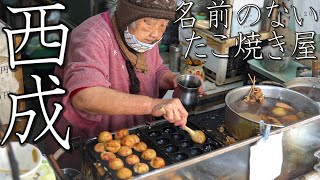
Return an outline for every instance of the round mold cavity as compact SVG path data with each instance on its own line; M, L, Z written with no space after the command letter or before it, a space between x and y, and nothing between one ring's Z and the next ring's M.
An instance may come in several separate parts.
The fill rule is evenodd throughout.
M169 153L173 153L177 152L179 148L175 145L171 144L170 144L166 146L165 147L165 151Z
M170 140L166 138L158 138L156 141L157 144L160 145L165 145L169 144Z
M171 135L171 138L176 141L180 141L184 139L184 136L181 134L175 133Z
M208 144L204 144L203 147L205 151L212 151L220 147L219 146L219 145L215 143L206 143Z
M203 152L200 148L196 148L194 147L195 148L190 148L189 151L190 155L195 156L202 154Z
M151 137L157 137L161 136L161 133L158 131L152 131L147 134Z
M188 148L193 146L193 143L191 141L185 140L183 142L182 140L179 144L180 147L184 148Z
M174 159L177 161L182 161L188 159L188 155L184 153L179 152L174 154Z
M163 128L163 131L166 133L172 133L176 132L176 129L172 127L168 127L170 126Z

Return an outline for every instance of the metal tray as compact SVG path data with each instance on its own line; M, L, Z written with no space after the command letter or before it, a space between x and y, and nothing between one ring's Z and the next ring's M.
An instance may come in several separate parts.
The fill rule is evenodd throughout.
M223 145L227 145L229 144L225 144L227 136L228 136L232 137L230 133L226 130L224 121L225 119L225 108L221 108L219 109L199 114L193 115L188 118L188 121L193 124L196 128L200 129L205 130L207 134L213 138L214 140ZM219 131L220 126L221 127L225 128L223 133Z
M218 129L221 125L224 125L224 118L225 108L220 109L198 114L190 115L188 119L188 126L192 129L196 129L203 130L207 138L206 142L203 144L198 144L193 142L187 132L178 127L176 127L172 124L164 120L157 121L150 124L137 126L129 129L129 133L138 135L141 141L146 143L148 147L153 149L157 152L157 156L162 157L165 161L167 166L171 164L180 162L215 150L225 146L226 134L220 133ZM108 162L101 159L100 157L100 153L97 153L93 150L94 146L97 142L97 138L93 138L86 141L85 148L92 160L102 165L107 172L104 178L107 179L117 179L116 171L109 169ZM141 158L141 153L137 152L133 149L133 154L137 155L140 159L140 161L149 165L149 172L156 170L151 167L149 162ZM134 178L140 175L135 173L132 166L125 163L125 158L116 154L116 156L122 160L127 168L129 168L132 172Z
M102 160L100 156L100 153L95 152L94 150L94 146L97 142L98 144L97 138L93 138L86 141L86 149L91 159L92 159L96 162L101 164L102 166L107 172L104 178L105 179L118 179L117 176L117 171L110 169L108 165L108 161ZM135 134L139 136L141 142L145 142L147 144L148 148L154 149L156 152L158 157L161 157L165 160L166 166L172 164L172 161L156 147L147 139L143 136L141 134L137 129L131 129L130 131L129 129L129 134ZM130 165L126 163L126 157L123 157L117 154L114 154L123 161L125 167L129 168L132 172L132 176L135 177L135 176L139 176L140 174L135 173L133 169L133 165ZM136 151L132 149L133 154L137 155L139 158L141 163L146 163L149 167L149 172L155 170L154 168L150 166L150 161L145 160L141 157L141 153Z
M143 132L143 135L147 138L159 149L167 155L171 161L175 163L212 151L222 147L222 144L216 141L205 132L207 138L205 144L198 144L193 142L187 132L183 130L179 127L176 127L167 121L163 121L152 125L140 128L139 129L140 132ZM192 129L196 129L196 127L190 123L188 123L188 127Z

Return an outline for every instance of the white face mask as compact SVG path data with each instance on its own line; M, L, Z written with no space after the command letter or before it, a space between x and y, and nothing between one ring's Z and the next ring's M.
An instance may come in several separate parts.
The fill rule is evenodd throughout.
M129 32L128 28L127 28L124 33L124 37L127 44L127 45L136 51L140 53L146 52L147 51L153 48L157 43L161 41L162 38L158 41L152 44L144 43L138 40L134 35Z

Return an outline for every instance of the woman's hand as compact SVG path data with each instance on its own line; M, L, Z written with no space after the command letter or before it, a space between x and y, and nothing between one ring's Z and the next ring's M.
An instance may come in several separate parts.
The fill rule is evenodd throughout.
M201 76L197 75L195 76L198 76L200 79L202 84L198 91L199 91L199 94L202 95L206 95L208 94L204 91L203 84L204 86L204 81Z
M173 76L172 74L170 81L172 84L175 89L178 85L177 80L179 76L180 75L175 74ZM198 90L200 95L207 95L203 88L203 84L204 82L201 76L197 75L194 76L198 76L198 77L201 81L202 85L201 86Z
M176 98L172 99L154 99L154 100L152 104L152 109L150 114L156 117L164 116L165 119L176 126L181 126L182 128L186 126L187 121L188 113L183 106L180 100Z

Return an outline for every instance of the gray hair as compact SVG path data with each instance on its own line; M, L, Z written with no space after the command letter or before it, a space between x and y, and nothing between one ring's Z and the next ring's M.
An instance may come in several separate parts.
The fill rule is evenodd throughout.
M130 23L128 27L131 27L129 28L135 29L136 25L135 21L131 23Z
M109 10L109 14L111 18L115 13L117 6L118 0L108 0L107 5L107 9Z

